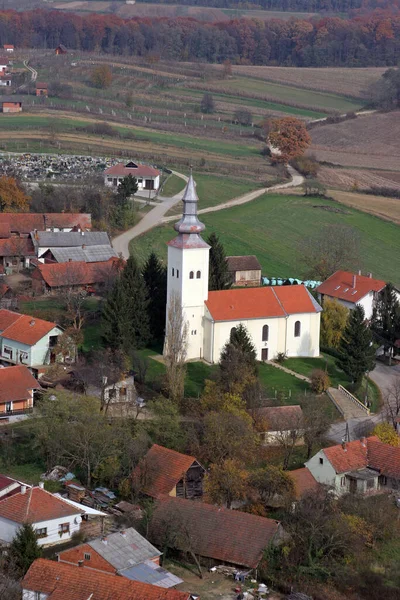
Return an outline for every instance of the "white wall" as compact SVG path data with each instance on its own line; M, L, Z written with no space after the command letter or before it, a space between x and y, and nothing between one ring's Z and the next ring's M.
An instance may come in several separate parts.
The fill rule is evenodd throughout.
M320 483L331 486L336 487L336 480L337 476L335 471L333 467L323 451L322 449L304 464L310 471L316 480ZM320 459L322 459L322 465Z
M370 291L365 297L360 300L357 304L363 307L366 319L369 320L371 319L374 306L374 293ZM355 308L356 304L350 301L344 300L337 298L324 294L322 296L328 298L332 300L336 300L344 306L350 310L352 310ZM319 294L319 298L321 302L321 295Z
M33 524L34 529L48 528L47 529L48 536L44 538L38 538L38 544L44 546L61 543L69 540L74 533L79 531L81 522L77 523L75 521L80 519L79 515L72 515L56 519L41 522ZM0 540L11 543L21 525L0 516ZM70 529L69 533L65 533L61 536L59 535L58 526L64 523L70 523Z
M138 185L138 190L146 190L146 181L154 181L154 190L158 190L160 183L160 176L152 177L142 177L138 175L134 176L136 177ZM117 187L123 180L125 176L117 176L117 177L109 175L104 175L104 184L109 187ZM114 179L117 179L118 181L116 186L114 186ZM108 180L111 179L111 181Z
M45 364L49 347L49 337L61 335L62 331L59 327L55 327L33 346L26 345L13 340L1 337L1 356L6 359L9 357L4 352L4 345L13 349L12 362L16 364L20 363L28 366L32 366ZM21 351L29 353L27 358L21 361L19 357L19 352Z
M23 589L22 594L22 600L45 600L48 598L48 594L43 593L39 593L39 597L35 591L31 591L29 590Z

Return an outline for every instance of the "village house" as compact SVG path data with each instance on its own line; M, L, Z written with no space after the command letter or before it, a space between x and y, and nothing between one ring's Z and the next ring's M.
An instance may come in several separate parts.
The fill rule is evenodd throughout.
M31 260L35 257L35 249L30 238L11 237L8 231L7 233L4 228L0 223L0 263L4 268L5 274L10 274L13 272L18 272L23 268L29 268Z
M62 329L54 323L15 312L5 309L0 309L0 363L8 366L11 364L22 364L31 368L36 373L40 367L56 361L56 356L54 350L57 343L58 336L62 334Z
M281 525L278 521L238 511L200 502L194 502L180 498L164 497L157 502L150 524L150 540L161 548L169 537L169 528L178 533L174 538L176 545L175 550L193 553L208 565L223 564L256 570L265 550L270 545L278 545L283 533ZM178 534L182 530L182 537ZM179 542L181 538L182 548Z
M30 235L36 252L36 256L44 263L46 253L50 250L64 248L87 248L90 246L106 246L111 247L111 242L107 232L80 231L58 232L33 230Z
M136 468L133 473L133 482L135 487L142 493L153 498L157 498L163 495L175 496L181 498L194 499L201 498L203 494L203 478L206 471L195 458L158 445L154 444L149 450L142 461Z
M112 258L107 261L90 263L69 261L69 262L43 264L39 262L32 273L32 288L35 293L39 295L53 292L57 292L64 288L79 290L83 290L90 294L97 293L110 288L118 274L121 267L121 259L117 258Z
M58 561L123 576L131 580L150 584L165 588L170 588L180 584L182 580L171 573L160 567L160 557L162 553L137 532L133 527L102 537L98 538L76 547L57 553Z
M134 377L130 376L123 379L115 383L107 385L106 386L103 391L103 396L105 404L112 403L110 404L126 403L131 405L136 404L138 396L134 383Z
M0 56L0 75L5 75L8 73L9 69L9 58L4 56Z
M68 51L65 45L61 44L59 44L55 49L55 54L58 55L63 55L68 53Z
M0 77L0 86L3 87L11 87L12 83L12 81L11 74L1 74Z
M130 580L126 578L92 569L82 568L62 562L58 562L45 559L38 559L33 562L21 583L22 591L22 600L114 600L190 600L191 596L189 592L180 591L173 589L165 589L157 586Z
M79 231L90 231L92 227L91 220L91 215L87 213L0 213L0 227L8 234L7 237L11 236L28 237L33 230L42 231L62 232Z
M264 361L274 359L279 352L291 357L319 357L320 317L321 307L304 286L295 286L240 288L218 291L208 291L209 271L209 246L200 235L206 227L198 220L197 213L198 199L192 174L191 174L183 196L183 217L174 225L178 235L168 243L167 316L170 299L175 296L179 298L188 327L187 359L203 359L210 363L215 363L219 361L222 349L230 337L231 331L241 323L247 328L257 352L257 359ZM168 318L165 329L168 330Z
M369 495L381 492L400 489L400 447L394 447L382 442L375 436L366 438L333 446L321 450L309 460L305 464L317 481L333 488L338 495L346 493Z
M294 492L295 500L297 501L306 496L310 494L315 494L321 486L311 473L310 470L304 467L298 469L290 471L286 471L286 474L292 479L294 486Z
M47 97L48 95L48 84L43 82L36 82L36 96L40 97L42 96Z
M111 187L117 187L127 175L131 175L136 178L138 185L138 191L147 190L154 191L158 190L160 183L160 171L153 167L131 161L125 164L121 163L108 168L104 172L104 185Z
M0 541L7 544L11 543L21 526L25 523L31 523L36 532L39 546L47 546L62 543L71 539L72 535L80 530L81 518L81 511L46 491L41 482L38 487L28 488L22 484L20 492L0 500Z
M324 298L335 299L347 308L351 310L360 305L364 310L365 318L370 321L374 307L379 293L387 286L385 281L372 278L371 272L366 276L361 275L361 270L356 274L343 271L337 271L316 288L321 302L323 303ZM397 296L400 300L400 295Z
M293 437L300 443L304 427L304 418L302 410L299 405L290 405L288 406L275 406L263 407L255 409L251 412L253 416L258 422L258 430L263 429L262 433L260 434L262 442L270 445L279 444L283 439Z
M9 44L5 44L4 43L3 48L8 54L12 54L14 51L14 45Z
M226 259L230 276L234 286L250 286L252 287L261 285L261 266L256 256L252 255L247 256L227 256Z
M19 492L20 492L22 484L18 481L14 479L4 475L0 474L0 500Z
M0 112L7 113L13 113L22 112L22 100L16 96L0 96Z
M8 422L12 416L24 414L28 412L33 408L35 391L40 390L41 386L26 366L20 365L0 368L0 424L5 418Z
M104 245L88 246L84 245L77 247L60 247L50 248L42 255L42 259L46 262L55 262L59 263L75 261L88 263L97 262L106 262L110 259L119 257L111 245Z

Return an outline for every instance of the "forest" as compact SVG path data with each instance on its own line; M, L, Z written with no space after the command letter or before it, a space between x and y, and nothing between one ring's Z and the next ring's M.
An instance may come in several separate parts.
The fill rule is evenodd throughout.
M125 20L113 15L80 15L59 11L40 10L20 12L0 10L0 44L13 44L17 47L46 49L55 48L60 42L69 49L120 55L150 57L154 63L160 58L173 60L221 63L228 60L235 64L311 67L349 67L390 66L398 64L400 57L400 15L381 10L347 19L328 17L306 20L266 20L238 19L216 23L203 23L190 18L137 18Z

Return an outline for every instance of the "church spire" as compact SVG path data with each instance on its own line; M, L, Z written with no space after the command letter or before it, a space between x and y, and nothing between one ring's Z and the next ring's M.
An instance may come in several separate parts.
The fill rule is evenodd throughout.
M193 178L192 169L190 169L190 173L186 188L185 188L182 200L183 202L183 215L179 222L174 225L175 230L181 234L198 234L205 230L205 225L199 221L197 214L197 209L198 197L196 191L195 183Z

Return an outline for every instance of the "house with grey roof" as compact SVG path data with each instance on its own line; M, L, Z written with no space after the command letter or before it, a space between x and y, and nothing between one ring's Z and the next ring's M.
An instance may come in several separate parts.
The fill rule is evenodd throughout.
M106 246L111 247L111 242L107 232L78 231L62 232L40 231L34 230L30 235L35 249L36 255L40 260L51 249L60 248L80 248L84 250L89 247L98 246Z
M58 553L58 561L77 565L123 576L129 579L165 588L170 588L182 583L181 579L159 566L159 557L163 554L142 536L132 527L125 530L100 538L95 539L79 546Z
M107 261L111 258L117 258L118 256L116 251L109 245L104 245L88 246L84 245L77 247L64 247L66 248L54 247L50 248L43 256L43 258L53 260L58 263L73 261L77 261L89 263L98 262L103 262Z

